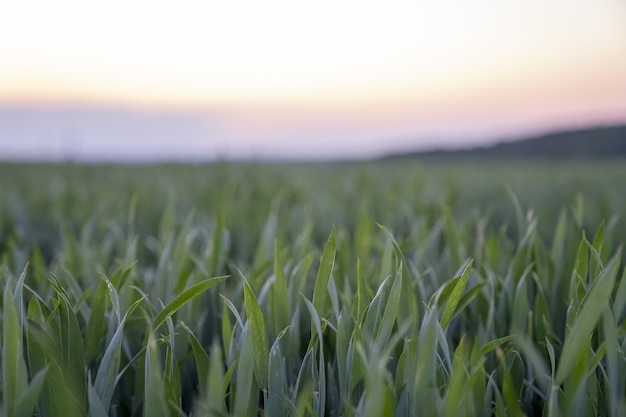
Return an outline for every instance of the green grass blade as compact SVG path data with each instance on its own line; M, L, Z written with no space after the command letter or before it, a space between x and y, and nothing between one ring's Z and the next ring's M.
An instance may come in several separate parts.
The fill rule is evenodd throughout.
M35 375L26 389L20 393L16 401L15 416L32 416L40 398L41 392L42 392L47 374L48 368L44 368Z
M483 355L485 355L490 352L494 349L498 347L512 339L515 336L511 335L508 335L503 337L495 339L483 345L480 350Z
M559 215L555 230L553 236L550 254L552 261L557 264L561 267L563 262L565 243L566 245L567 216L566 211L562 210Z
M361 268L361 263L359 259L357 262L357 289L356 302L353 308L355 317L357 322L361 323L364 317L366 311L371 301L363 275Z
M604 309L611 305L608 301L614 286L616 276L619 269L620 254L617 253L595 280L583 301L568 336L566 337L557 370L555 384L560 385L574 368L577 360L583 351L589 348L588 340L595 327L603 313Z
M6 284L3 298L2 331L3 340L1 359L2 357L2 390L4 413L7 417L14 417L17 405L17 397L27 386L27 377L26 368L23 357L22 336L21 326L18 320L18 314L16 310L12 292L8 289L9 282Z
M226 415L226 408L225 397L227 388L230 384L231 376L234 369L233 366L225 375L223 367L221 350L216 343L211 350L211 359L208 378L208 390L207 399L212 409L219 415Z
M208 278L190 287L174 298L171 302L167 304L155 318L152 325L153 331L156 331L162 324L185 304L205 291L227 278L227 276L220 276L222 277Z
M501 370L502 380L502 397L508 409L508 415L516 417L521 417L525 416L522 409L521 409L519 397L514 385L514 381L506 363L503 352L498 349L496 351Z
M118 324L121 319L121 311L119 297L118 292L112 283L105 274L101 276L103 280L109 293L109 297L110 297L113 309L117 322Z
M222 351L227 355L229 354L232 340L233 329L231 324L230 319L228 312L229 307L224 303L222 310L222 318L220 327L222 339ZM222 299L231 302L224 298ZM221 298L223 296L220 294Z
M89 380L88 387L88 393L89 413L89 417L108 417L109 415L102 403L96 391Z
M326 301L328 297L328 285L335 261L335 229L333 228L331 232L324 248L317 274L315 284L313 295L313 304L318 312L323 312L325 307Z
M86 412L88 408L87 401L87 383L85 371L86 366L83 342L81 331L77 318L71 306L67 294L56 278L52 282L54 288L57 293L58 308L52 313L58 315L60 332L60 337L58 341L66 383L70 386L74 397L79 407Z
M267 389L269 372L269 349L264 317L260 308L258 302L247 281L244 280L244 294L247 318L252 338L254 362L254 372L258 386L262 389Z
M391 241L396 260L396 266L402 263L403 286L401 294L401 301L398 315L401 322L409 321L414 323L417 327L420 318L419 315L418 305L411 279L409 272L409 264L400 247L390 231L382 225L377 223L377 225L389 239Z
M117 381L121 359L121 350L123 341L125 324L128 316L132 315L135 310L144 299L142 298L135 302L121 320L119 325L109 343L99 366L93 386L93 389L99 400L100 405L108 412L113 394Z
M235 318L241 329L244 329L245 326L239 312L233 303L229 299L222 295L221 296L221 297L224 302L225 307L229 309ZM224 315L222 317L227 318L226 310L224 310Z
M82 397L80 392L71 376L61 354L57 348L57 342L47 329L35 321L30 321L27 333L27 341L29 365L31 374L37 373L47 368L44 385L41 393L40 412L44 416L84 417L87 411L85 401Z
M85 337L85 358L88 363L95 359L101 352L101 342L104 337L106 304L107 296L106 285L103 280L99 285L93 298L91 301L91 309Z
M386 301L386 304L376 338L376 342L380 348L380 352L384 350L388 342L394 327L394 323L398 315L401 299L402 285L403 287L402 270L403 266L401 262L388 297Z
M447 240L446 246L450 253L450 261L452 265L460 265L464 256L463 249L463 244L456 224L453 217L451 209L448 205L444 205L442 210L443 212L445 231L445 236Z
M377 330L380 324L380 317L382 316L382 312L384 308L384 302L386 298L389 285L392 277L388 276L380 285L367 310L366 316L361 328L364 333L373 338L378 332Z
M610 411L609 415L614 416L618 416L619 402L626 387L626 382L624 378L626 374L626 363L620 350L617 327L614 316L611 311L605 310L603 318L603 332L606 343L606 367L609 390L608 397L609 407Z
M269 365L268 400L267 411L268 416L285 417L288 415L289 408L286 403L288 388L285 361L280 347L281 339L284 333L275 340L270 350Z
M274 252L274 276L275 278L273 292L273 305L274 331L278 332L285 328L289 325L289 312L290 310L287 286L287 282L280 257L279 252L278 243L275 241Z
M200 392L204 393L208 392L207 388L208 376L210 365L210 361L209 356L202 346L193 332L185 323L181 322L181 326L185 329L188 334L195 362L196 371L200 388Z
M246 417L256 415L258 404L258 387L254 373L255 368L254 357L254 346L251 333L245 333L243 339L243 345L240 352L236 369L235 390L234 396L231 395L233 414L234 417Z
M97 372L93 388L94 392L99 399L99 404L108 411L115 386L117 376L119 369L121 357L121 348L123 339L124 325L124 321L122 321L113 336L106 350Z
M307 299L303 297L304 301L312 319L312 328L315 329L319 345L319 349L318 354L319 358L317 387L316 388L318 395L315 405L316 412L318 416L323 416L326 404L326 380L325 365L323 343L323 337L320 317L313 304Z
M25 311L23 297L23 289L26 277L26 273L28 268L28 264L27 264L19 277L15 287L13 295L15 308L17 313L18 318L18 322L20 326L20 331L23 331L22 327L25 321L24 313Z
M620 278L615 296L613 308L614 312L615 319L618 320L622 319L624 317L626 305L626 268L624 268L621 278Z
M145 350L144 381L144 388L145 386L143 413L144 417L166 417L170 416L164 386L163 371L162 371L158 346L151 332L149 336L148 343Z
M441 321L441 327L445 330L456 311L457 306L459 302L467 284L473 263L471 258L467 263L463 271L459 280L454 287L452 291L444 309Z

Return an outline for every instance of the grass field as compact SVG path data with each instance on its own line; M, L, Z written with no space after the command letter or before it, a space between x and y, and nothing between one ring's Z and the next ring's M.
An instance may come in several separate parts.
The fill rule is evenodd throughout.
M0 233L1 337L0 416L371 416L626 416L626 283L622 247L626 239L626 164L622 161L518 162L421 162L405 160L392 162L296 164L217 163L209 165L86 166L82 165L0 164Z

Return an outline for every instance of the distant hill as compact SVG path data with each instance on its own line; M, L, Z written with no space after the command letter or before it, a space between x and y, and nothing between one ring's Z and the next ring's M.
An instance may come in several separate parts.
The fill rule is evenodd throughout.
M591 158L626 157L626 125L599 127L587 129L557 132L515 141L498 143L492 146L458 150L438 150L389 155L383 159L390 159L411 157L424 158L485 158L492 159L507 158L534 159Z

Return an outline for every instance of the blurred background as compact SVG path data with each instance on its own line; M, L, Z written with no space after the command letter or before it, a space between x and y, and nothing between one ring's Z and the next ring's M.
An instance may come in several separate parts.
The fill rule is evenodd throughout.
M155 161L209 161L217 159L297 160L362 159L406 152L475 147L558 131L626 123L626 2L619 0L593 0L501 2L496 0L454 1L327 1L305 2L277 1L151 1L5 0L0 3L0 160Z

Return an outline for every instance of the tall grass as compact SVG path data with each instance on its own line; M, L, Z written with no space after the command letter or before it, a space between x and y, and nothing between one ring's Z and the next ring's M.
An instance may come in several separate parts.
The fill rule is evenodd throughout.
M264 166L219 164L207 167L25 166L0 165L3 201L0 205L0 282L2 286L0 416L440 416L606 416L626 415L625 307L626 283L622 251L624 227L618 218L626 199L609 186L626 178L623 166L583 164L575 175L565 174L569 166L443 167L401 164Z

